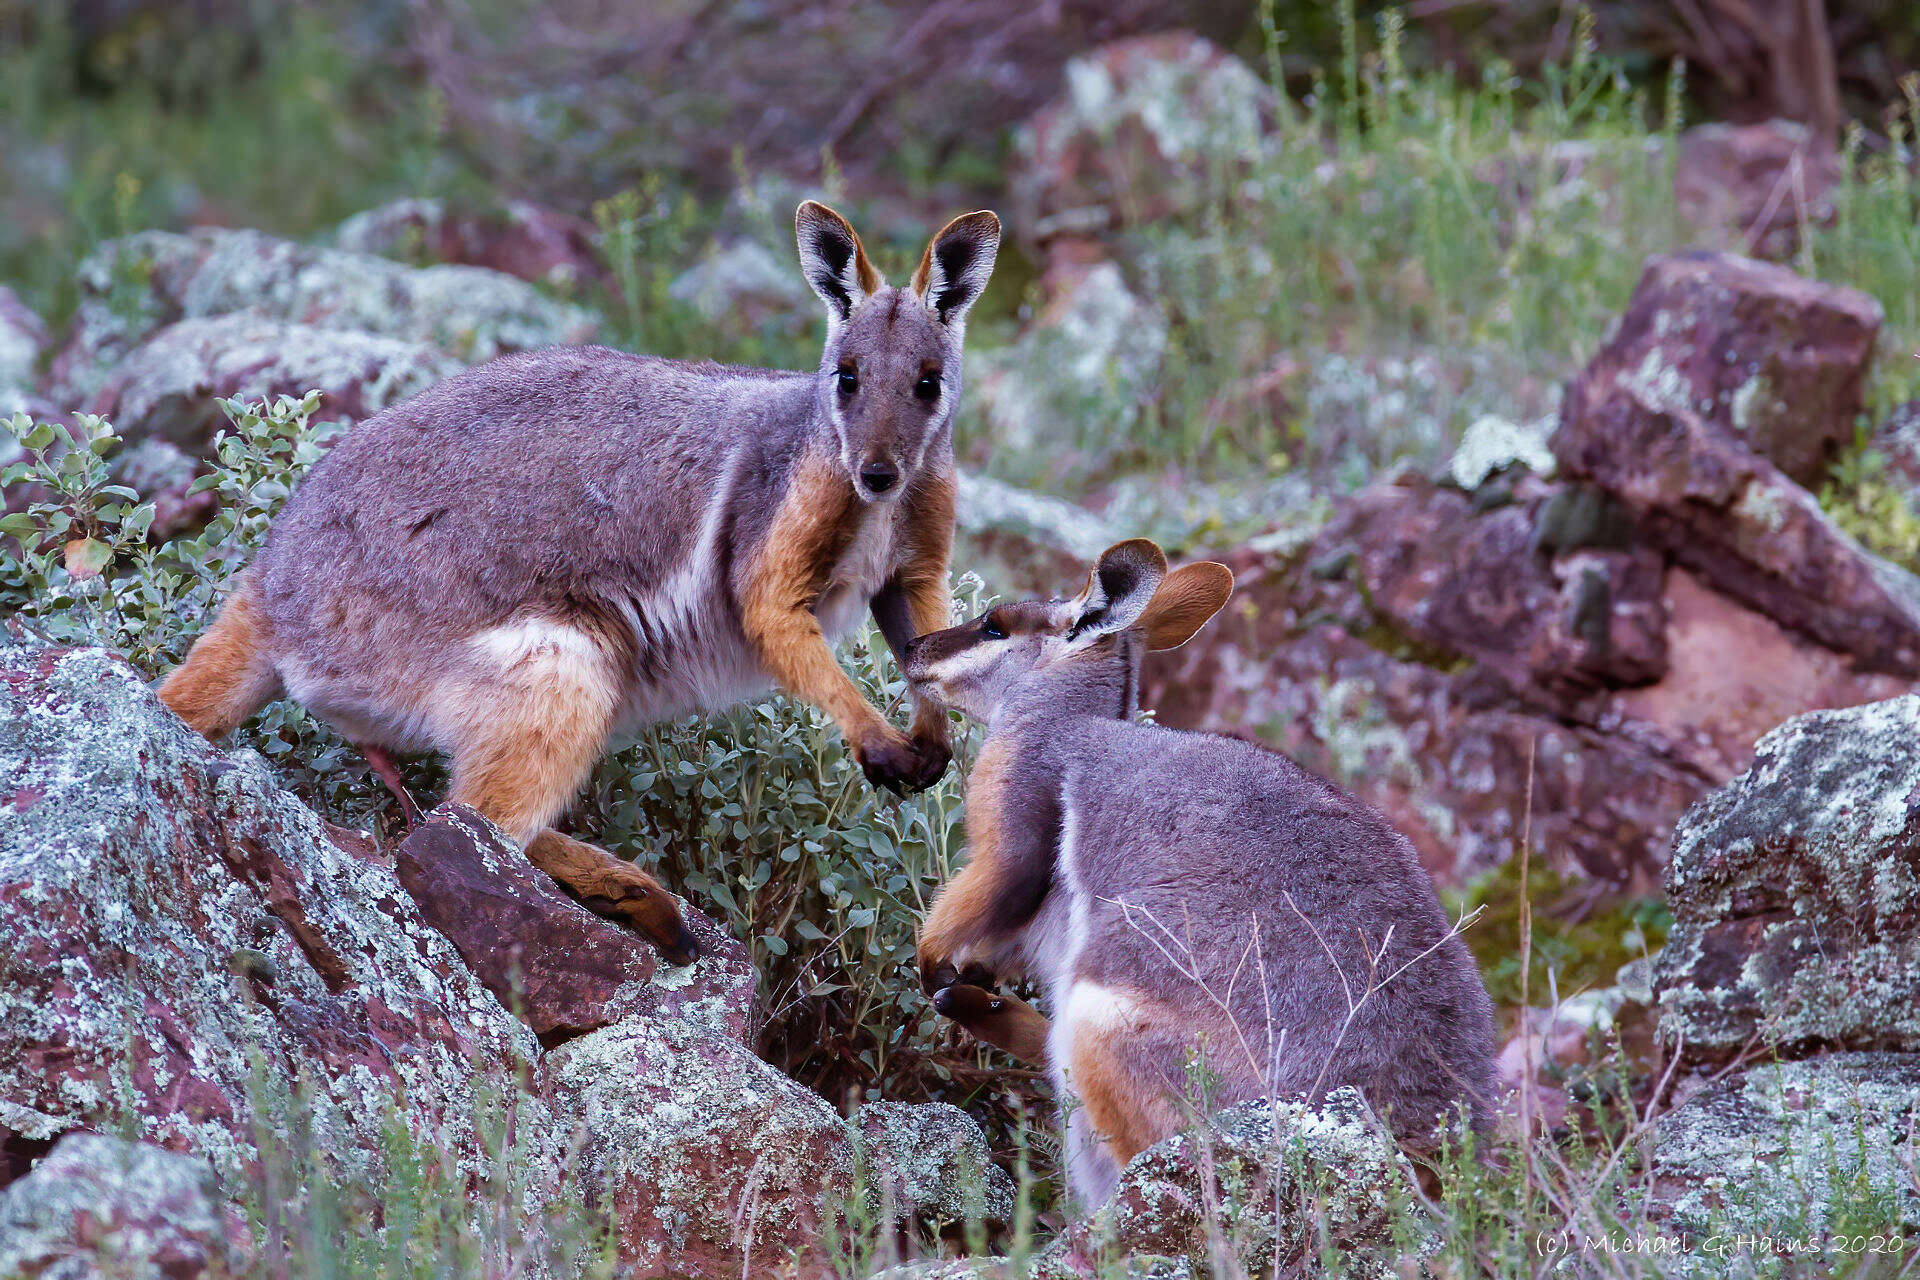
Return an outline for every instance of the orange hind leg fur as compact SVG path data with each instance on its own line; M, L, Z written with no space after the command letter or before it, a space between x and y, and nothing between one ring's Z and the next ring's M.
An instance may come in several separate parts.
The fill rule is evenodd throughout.
M677 964L692 960L698 949L673 897L655 878L601 849L558 832L547 825L569 805L603 751L612 726L617 690L607 667L568 655L539 652L523 657L503 672L501 681L467 687L460 700L472 708L452 752L453 779L449 800L475 808L523 845L529 860L596 912L629 923Z
M253 582L244 572L210 628L195 641L184 663L163 681L158 692L162 701L193 729L212 740L239 726L280 692L280 681L269 652L266 622Z

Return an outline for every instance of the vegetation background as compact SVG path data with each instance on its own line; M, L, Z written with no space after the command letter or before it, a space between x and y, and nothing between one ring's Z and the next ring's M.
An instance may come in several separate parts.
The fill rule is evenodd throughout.
M1130 359L1126 322L1087 376L1054 377L1090 339L1070 325L1036 329L1050 264L1017 220L969 335L969 365L1030 390L1006 413L970 396L957 437L971 472L1069 499L1182 555L1296 536L1328 503L1401 465L1439 466L1475 420L1540 421L1627 301L1646 256L1688 243L1671 170L1679 131L1698 120L1799 120L1841 156L1833 216L1798 225L1789 257L1801 272L1866 289L1888 313L1860 441L1821 499L1850 532L1900 562L1920 566L1920 516L1869 441L1869 428L1919 393L1920 252L1912 143L1920 130L1920 15L1908 0L1815 4L1412 0L1412 4L978 0L605 4L592 0L0 1L0 277L57 331L77 307L76 266L100 242L146 228L236 225L311 240L359 211L418 196L481 212L524 199L590 220L604 272L546 286L604 315L603 341L656 354L805 368L816 360L821 324L811 308L709 308L675 282L742 242L789 262L793 203L821 193L849 213L897 276L939 220L966 207L1024 208L1019 126L1059 94L1067 60L1112 39L1176 27L1206 35L1256 71L1281 119L1275 145L1212 173L1178 213L1128 217L1124 293L1160 318L1152 358ZM723 716L659 727L605 763L573 821L642 859L753 945L770 1016L761 1051L832 1098L942 1098L994 1119L1005 1159L1033 1171L1032 1202L1050 1212L1045 1083L957 1039L921 1000L911 971L912 927L965 848L960 774L910 802L874 796L820 716L776 699ZM219 498L213 523L155 544L137 495L114 483L112 425L81 417L72 452L24 419L13 483L38 482L45 497L0 525L29 549L5 562L0 601L53 636L107 642L156 675L176 662L328 433L325 404L232 405L230 431L201 484ZM1651 1062L1616 1044L1591 1065L1571 1143L1502 1171L1474 1166L1450 1195L1448 1255L1462 1268L1524 1273L1527 1234L1574 1200L1618 1206ZM1556 920L1554 878L1505 867L1449 889L1455 908L1488 907L1469 936L1511 1024L1523 994L1601 986L1661 941L1664 908L1648 896ZM392 831L399 817L347 747L297 709L279 705L245 733L331 821ZM76 523L102 551L94 567L30 545ZM900 693L891 665L859 647L849 661L883 701ZM959 584L968 608L1018 585L986 566ZM1536 200L1545 173L1577 153L1585 175ZM1884 1189L1867 1188L1838 1212L1873 1222ZM413 783L436 795L435 766L418 762Z

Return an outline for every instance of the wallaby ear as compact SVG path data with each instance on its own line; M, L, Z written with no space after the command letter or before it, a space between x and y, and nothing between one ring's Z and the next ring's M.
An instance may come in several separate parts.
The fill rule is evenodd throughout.
M1116 544L1103 552L1081 594L1068 603L1070 614L1074 619L1068 638L1079 638L1122 630L1134 624L1150 602L1168 569L1163 551L1149 539L1133 539Z
M854 308L867 297L885 287L885 281L870 262L856 233L844 217L825 205L813 200L798 205L795 222L800 262L806 279L828 308L833 323L844 322Z
M984 290L994 264L1001 235L1001 225L996 213L982 209L953 219L932 239L911 279L911 288L926 301L943 324L961 324L969 308Z
M1168 574L1159 585L1136 625L1145 632L1149 650L1157 651L1176 648L1185 643L1225 605L1234 588L1234 575L1228 567L1216 562L1199 562L1186 565Z

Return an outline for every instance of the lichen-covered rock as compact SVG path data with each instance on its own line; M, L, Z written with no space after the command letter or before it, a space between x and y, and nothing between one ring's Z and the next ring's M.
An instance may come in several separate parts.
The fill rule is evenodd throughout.
M40 1141L131 1111L147 1141L206 1156L227 1179L240 1177L254 1153L256 1123L271 1129L276 1119L257 1110L256 1078L306 1082L315 1135L348 1177L372 1174L383 1158L385 1126L397 1119L461 1168L478 1169L484 1155L475 1134L478 1090L504 1096L539 1054L535 1040L468 971L450 943L422 921L391 869L362 846L336 844L318 817L277 786L256 753L224 754L192 733L155 699L132 668L100 650L43 648L0 634L0 933L9 941L0 955L0 1130Z
M1729 1058L1756 1036L1787 1054L1822 1048L1920 1050L1920 696L1908 695L1868 706L1808 714L1784 724L1759 742L1753 767L1688 811L1675 836L1665 884L1675 922L1655 968L1665 1035L1680 1037L1683 1054L1707 1061Z
M1920 1054L1834 1053L1806 1061L1779 1062L1753 1067L1698 1094L1659 1120L1653 1131L1650 1166L1656 1198L1678 1228L1705 1236L1727 1236L1731 1225L1745 1233L1817 1239L1833 1226L1830 1215L1839 1207L1855 1210L1853 1231L1865 1228L1859 1212L1874 1201L1893 1216L1873 1227L1920 1229L1920 1194L1911 1173L1916 1155L1914 1131L1920 1120Z
M392 258L417 265L458 264L482 267L564 290L576 289L604 274L593 225L580 218L524 200L510 200L496 210L485 212L455 209L439 198L406 198L351 216L335 231L334 242L340 249Z
M1401 1258L1402 1214L1414 1198L1412 1168L1354 1090L1343 1087L1316 1107L1286 1100L1242 1105L1138 1154L1127 1166L1111 1201L1097 1212L1089 1228L1087 1249L1094 1254L1158 1254L1186 1258L1200 1275L1213 1274L1212 1253L1223 1247L1243 1275L1293 1274L1331 1248L1347 1276L1393 1276Z
M1862 411L1865 380L1883 318L1880 304L1861 290L1811 280L1777 266L1728 254L1693 253L1651 258L1612 336L1569 389L1556 451L1565 462L1570 455L1592 466L1605 460L1590 458L1607 415L1602 408L1614 395L1627 395L1653 413L1684 413L1696 417L1712 440L1767 461L1798 484L1816 484L1833 458L1853 441L1856 417ZM1687 477L1662 473L1681 459L1663 454L1637 456L1617 437L1605 437L1614 467L1631 468L1637 492L1653 485L1668 497Z
M810 321L814 313L814 298L792 260L782 259L755 241L742 239L717 248L711 254L676 277L667 288L670 298L688 303L707 321L751 328L771 319L805 315Z
M67 1280L211 1280L239 1273L244 1251L236 1249L214 1171L204 1159L166 1151L155 1146L92 1133L70 1132L25 1176L0 1191L0 1277L46 1276Z
M1115 440L1125 440L1140 421L1145 402L1158 378L1168 339L1167 320L1156 304L1131 292L1116 264L1102 261L1081 272L1054 297L1040 317L1009 348L982 356L978 392L1001 447L1046 451L1071 442L1090 421Z
M946 1223L984 1222L1002 1224L1012 1221L1015 1189L1008 1175L993 1162L983 1133L967 1115L952 1105L881 1102L864 1105L851 1120L869 1192L879 1210L910 1205L915 1214Z
M9 416L26 407L31 399L40 356L47 343L47 334L44 322L22 302L12 289L0 285L0 417Z
M281 395L302 396L313 388L322 392L321 413L326 420L358 421L429 387L463 367L460 362L428 343L239 314L181 321L155 332L112 368L88 408L110 418L126 438L158 437L189 450L204 450L214 433L228 425L216 402L221 398L270 399Z
M372 255L302 245L253 231L204 228L185 233L146 231L106 243L82 263L77 276L81 294L70 337L53 365L57 388L72 403L85 403L110 381L112 369L157 330L180 321L237 314L428 344L462 361L475 362L508 352L588 340L597 325L591 312L551 300L523 281L483 268L453 265L413 268Z
M1466 430L1448 465L1448 477L1461 489L1471 491L1477 489L1491 477L1511 469L1522 469L1545 478L1553 476L1555 462L1548 443L1554 423L1550 420L1521 424L1488 413L1476 418Z
M452 941L468 965L500 1000L526 1020L544 1044L556 1044L635 1014L670 1017L700 1024L713 1034L747 1046L755 1033L754 1000L755 976L744 948L701 913L682 904L685 919L699 941L700 957L693 966L666 965L652 945L631 931L573 902L494 827L470 808L442 805L398 846L395 855L398 876L427 921Z
M1042 242L1061 233L1103 232L1132 222L1149 222L1196 208L1233 169L1256 159L1275 114L1275 93L1251 68L1204 39L1187 32L1170 32L1115 41L1067 62L1064 95L1037 113L1017 134L1011 195L1017 228Z
M1104 549L1121 538L1100 516L1070 502L969 471L960 476L956 508L956 539L963 552L954 558L1002 594L1052 595L1081 577Z
M679 1021L634 1017L563 1044L546 1056L540 1071L540 1088L558 1112L577 1124L582 1139L576 1165L593 1205L613 1219L621 1264L636 1274L710 1277L749 1275L815 1243L853 1192L855 1163L848 1127L828 1104L735 1042Z

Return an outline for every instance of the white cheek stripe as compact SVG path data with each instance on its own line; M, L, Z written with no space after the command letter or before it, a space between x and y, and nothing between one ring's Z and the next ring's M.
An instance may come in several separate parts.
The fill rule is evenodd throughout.
M948 688L970 677L984 673L994 665L995 656L990 650L990 642L983 642L968 647L932 666L927 673L927 678L944 688Z

